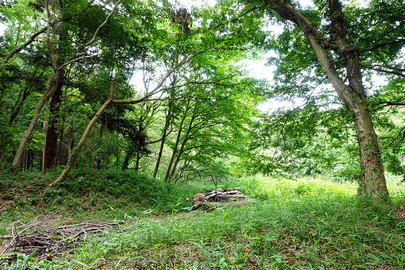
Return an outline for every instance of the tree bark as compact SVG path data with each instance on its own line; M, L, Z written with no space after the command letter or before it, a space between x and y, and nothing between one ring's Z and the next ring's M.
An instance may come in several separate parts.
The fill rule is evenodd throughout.
M171 118L172 120L171 113L172 115L171 109L170 102L169 105L168 111L166 115L166 120L165 125L163 129L163 133L162 135L161 142L159 150L158 155L155 166L153 174L153 178L157 178L155 177L157 176L160 164L163 153L164 147L166 140L167 135L169 127L171 123Z
M190 99L189 101L188 99L187 104L186 111L184 112L184 116L181 121L179 127L178 133L176 139L175 146L174 146L172 155L170 160L168 166L165 177L164 181L167 182L171 181L170 180L171 172L174 161L178 151L178 147L180 143L181 139L181 136L184 122L187 117L187 114L189 110Z
M300 29L306 37L320 62L336 92L341 97L352 114L356 130L356 134L360 151L361 176L359 182L358 195L364 195L378 203L388 202L389 195L385 179L383 166L377 138L368 109L364 89L362 82L362 76L360 66L360 54L358 50L350 44L346 37L343 22L344 18L339 0L328 0L331 19L331 43L326 39L309 20L296 10L292 5L285 1L273 0L266 0L267 5L285 19L294 22ZM332 60L327 51L329 49L335 50L343 61L346 69L349 84L346 84L339 74Z
M56 88L55 92L52 97L50 104L50 117L47 130L45 152L45 156L44 165L45 169L51 169L54 165L56 153L58 138L58 126L59 112L61 100L63 81L63 76L64 75L60 74L56 83Z
M181 159L182 154L183 156L185 146L189 139L189 137L191 130L193 126L193 123L195 119L195 116L193 115L188 126L186 133L182 141L182 143L178 152L177 155L176 159L173 165L172 169L170 173L170 179L174 179L173 178L177 169L177 167Z
M128 169L129 163L129 161L133 154L135 150L134 148L130 146L130 147L127 152L125 157L123 163L121 170L123 171Z

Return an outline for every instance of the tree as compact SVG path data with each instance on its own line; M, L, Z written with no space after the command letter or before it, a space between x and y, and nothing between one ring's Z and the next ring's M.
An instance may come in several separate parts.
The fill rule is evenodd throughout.
M51 30L54 26L53 22L59 19L55 19L56 10L51 10L49 1L45 1L45 8L47 15L47 19L48 23L46 27L46 35L47 33L46 43L48 48L53 69L53 72L50 76L47 83L44 96L41 99L36 107L32 120L26 132L24 133L12 164L12 168L15 169L19 166L22 161L22 154L34 129L41 111L46 102L59 91L63 83L64 73L67 67L71 64L81 60L93 56L87 55L78 56L84 49L94 43L101 28L107 23L113 12L110 13L103 22L99 25L91 39L87 42L78 46L78 47L65 61L59 62L57 61L58 57L51 39Z
M275 11L285 24L285 29L291 29L291 23L297 27L290 31L286 30L289 34L290 40L283 40L288 44L279 46L284 49L289 48L291 54L298 58L301 53L302 59L296 58L288 60L283 58L281 67L286 67L285 64L295 62L291 67L298 66L300 71L307 75L299 75L298 79L304 77L310 80L312 74L320 75L321 68L336 92L351 113L355 127L360 154L361 175L359 183L359 195L364 195L377 202L387 201L389 196L385 181L383 166L376 133L370 116L363 79L362 66L362 57L365 40L356 40L354 31L358 31L351 24L356 22L355 18L344 12L342 5L339 0L318 1L317 4L320 11L312 10L303 10L299 11L297 7L289 1L284 0L280 1L266 0L265 3L269 9ZM404 41L398 40L397 35L393 34L391 40L375 46L377 48L395 46ZM295 73L291 72L283 76L299 83L290 76ZM304 51L310 47L313 53L309 54ZM276 40L268 47L277 47ZM387 14L390 19L395 20L394 15ZM300 38L302 34L306 38L306 42ZM280 57L287 56L286 50ZM315 58L320 66L314 65ZM373 1L369 6L378 5ZM361 37L368 36L365 32ZM396 48L392 53L398 52ZM361 22L367 24L366 20ZM399 22L400 18L395 18Z
M60 109L70 93L78 89L89 98L86 102L104 101L107 94L104 86L97 88L96 78L102 82L107 73L110 84L110 73L116 69L120 70L122 75L126 77L132 73L128 70L133 67L133 61L141 56L145 50L144 44L141 44L142 31L140 27L141 22L135 22L125 17L124 12L147 13L147 8L132 8L133 3L123 3L118 13L114 10L119 3L96 3L85 1L68 2L64 1L52 2L46 1L30 2L22 0L14 2L4 9L8 19L12 20L13 16L18 18L23 17L24 22L17 26L13 24L8 31L14 31L17 27L21 38L14 43L21 44L23 39L28 40L20 46L8 53L3 62L2 68L8 70L12 64L17 63L19 69L32 65L35 61L28 62L27 59L42 60L46 71L44 75L48 77L48 89L41 89L45 93L39 102L30 125L22 139L13 163L14 168L18 167L25 149L36 126L37 121L44 105L50 99L49 118L45 121L47 130L45 152L45 167L50 168L58 158L65 135L65 123L63 122L66 117ZM46 33L46 42L37 41ZM27 24L27 20L33 20L33 23ZM43 26L43 21L48 21L47 25ZM128 88L121 88L122 92ZM25 27L20 31L22 24ZM22 10L24 14L20 15Z

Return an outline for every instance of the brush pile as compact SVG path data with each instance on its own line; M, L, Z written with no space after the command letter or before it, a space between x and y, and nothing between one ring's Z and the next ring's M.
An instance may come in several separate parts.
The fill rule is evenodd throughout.
M0 246L3 250L0 254L0 265L6 261L14 261L18 253L30 254L39 259L50 259L54 256L58 256L63 252L73 250L87 234L100 232L106 229L115 227L119 225L118 223L102 223L98 224L92 223L85 223L70 225L65 225L52 228L43 228L42 224L38 221L28 224L24 224L21 222L14 223L11 229L11 235L0 235ZM1 238L4 241L1 243Z
M194 202L194 209L198 209L211 210L214 208L225 206L229 202L235 202L231 204L233 205L241 204L252 200L246 200L247 196L240 192L240 187L235 188L226 188L224 191L220 188L213 190L203 190L207 193L195 193L193 197L187 198L187 201L191 201Z

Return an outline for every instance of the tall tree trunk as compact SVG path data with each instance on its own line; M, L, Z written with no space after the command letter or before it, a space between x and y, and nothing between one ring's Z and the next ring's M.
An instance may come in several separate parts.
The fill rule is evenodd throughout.
M44 163L45 169L51 169L54 165L58 141L59 117L60 119L59 113L61 100L63 81L63 76L62 74L58 77L58 81L56 83L56 89L52 97L50 104L50 117L47 130L45 152L45 158Z
M164 146L165 144L167 131L166 126L163 131L162 138L159 150L158 155L155 166L153 174L153 178L157 178L155 177L157 176L160 164L163 153Z
M385 202L389 200L389 194L386 185L383 166L377 138L367 106L360 67L360 60L359 51L348 42L344 30L343 21L344 19L339 0L328 0L331 18L331 43L326 39L310 21L295 9L292 5L285 1L273 0L265 0L269 7L277 12L283 19L293 21L301 30L308 40L318 59L337 93L343 100L352 114L356 130L356 134L360 151L361 174L358 193L360 195L365 195L374 201L380 203ZM327 51L330 47L335 50L343 60L346 68L349 84L346 84L340 76Z
M169 106L167 115L166 116L166 120L165 125L163 129L163 132L160 146L157 159L156 162L153 174L153 178L156 178L159 168L161 160L163 153L164 147L166 140L167 134L171 121L171 106Z
M49 77L45 93L37 105L35 109L33 117L28 128L24 134L21 140L15 156L12 163L12 170L16 170L23 161L23 152L26 147L29 140L34 130L39 117L39 115L43 107L55 92L57 89L57 81L59 80L60 72L55 72Z
M54 94L57 89L57 83L63 74L66 67L82 58L76 56L80 53L87 47L95 42L99 32L107 23L111 16L112 16L115 9L120 2L120 0L117 1L104 21L99 25L91 39L86 43L79 46L75 53L68 57L65 63L58 65L54 46L52 44L50 36L51 28L55 26L54 22L59 20L54 20L53 17L56 13L51 13L49 6L49 0L45 0L45 8L47 12L48 25L39 31L30 38L30 40L9 54L4 61L5 64L14 54L32 42L36 36L46 31L47 33L46 43L48 48L54 72L49 78L47 84L45 93L35 108L34 114L29 126L21 139L20 144L17 150L11 166L12 170L17 169L23 160L23 152L33 132L41 111L43 107Z
M177 154L179 143L180 145L182 131L184 122L188 115L187 114L189 110L190 99L187 102L186 112L185 110L184 115L180 123L178 133L176 139L175 146L174 146L172 155L170 160L168 166L165 177L164 181L167 182L171 181L170 180L170 174L175 158Z
M139 166L141 155L139 151L139 147L138 146L136 161L135 167L135 171L138 171L139 170Z
M170 173L170 179L172 179L173 178L178 165L181 159L182 154L184 153L184 149L187 142L188 142L190 133L195 119L193 115L188 126L188 128L185 135L179 150L177 154L177 156Z
M121 171L127 170L129 165L129 161L132 156L134 152L135 151L133 147L130 147L128 150L124 159L124 161L121 169L123 170Z

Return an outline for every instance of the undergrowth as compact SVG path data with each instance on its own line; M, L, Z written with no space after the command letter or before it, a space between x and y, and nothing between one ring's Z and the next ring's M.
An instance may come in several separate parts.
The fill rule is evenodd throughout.
M376 205L367 200L355 197L357 186L352 183L338 183L320 179L302 179L298 180L278 179L257 176L244 178L234 182L223 183L223 188L240 186L243 193L256 199L256 201L235 207L220 208L210 212L198 211L171 211L172 215L155 216L150 212L132 216L130 221L121 226L119 230L107 230L97 235L89 235L73 254L57 257L53 257L53 261L37 261L33 257L22 255L8 269L18 269L22 265L34 267L38 269L402 269L405 264L405 219L400 215L404 201L404 186L400 183L390 183L389 188L392 195L392 205L386 206ZM148 200L159 209L171 209L180 196L199 191L190 189L202 188L202 183L192 183L173 188L173 206L167 207L157 201L166 197L154 197L156 201ZM65 190L74 190L68 185L58 187ZM93 184L84 177L82 184ZM126 183L118 181L117 187ZM99 191L108 194L105 188ZM88 187L88 192L95 192Z
M100 218L104 219L109 218L120 219L129 216L136 216L145 212L157 214L167 212L180 210L188 206L183 200L188 196L192 196L193 191L168 183L163 182L145 175L130 171L120 172L122 171L73 170L63 183L55 187L49 188L48 184L56 178L59 172L56 171L44 174L28 171L16 174L5 172L0 172L0 212L0 223L5 223L18 220L25 222L40 214L44 215L49 214L63 218L83 219L90 217L94 219ZM4 233L4 228L0 225L0 233Z

